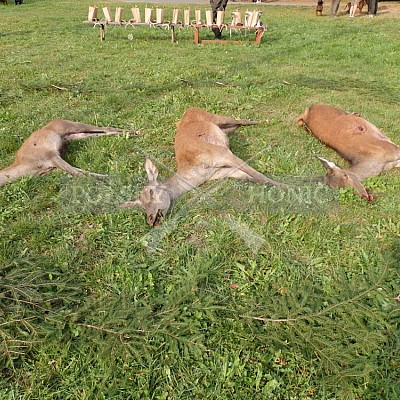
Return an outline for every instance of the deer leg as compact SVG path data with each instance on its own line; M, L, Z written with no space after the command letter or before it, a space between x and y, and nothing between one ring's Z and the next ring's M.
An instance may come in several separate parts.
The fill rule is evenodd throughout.
M14 181L22 177L27 176L33 176L37 174L37 171L28 164L22 163L15 163L1 170L0 171L0 187L6 184Z
M64 141L69 141L85 139L93 137L105 136L122 134L124 133L134 135L140 134L140 130L118 130L111 128L113 130L107 131L100 131L101 128L97 128L97 131L86 132L72 133L69 134L64 137Z
M272 179L265 176L259 172L254 169L245 162L235 155L229 151L225 153L221 159L216 161L221 168L226 167L230 167L235 168L240 171L248 175L250 180L257 183L264 183L283 188L288 188L291 186L276 181ZM213 167L217 166L214 163Z
M87 137L111 134L119 134L124 132L130 134L137 134L141 132L137 130L125 130L117 128L109 127L100 127L67 120L57 119L50 122L41 129L46 132L53 133L58 135L66 141L71 140L77 140L82 139Z
M86 171L83 170L72 166L59 156L56 156L52 158L52 162L54 166L55 167L60 169L72 175L81 177L84 176L92 176L98 178L104 178L108 176L108 175L94 173Z
M235 131L238 127L248 125L256 125L260 123L260 121L237 120L236 120L233 120L230 122L221 123L221 125L219 125L220 129L224 131L227 135Z
M235 179L252 181L253 179L250 175L236 168L231 167L227 167L225 168L221 168L217 170L216 171L210 178L210 180L217 180L227 178L231 178Z
M260 121L240 120L239 120L226 116L208 113L212 115L211 119L209 120L215 124L226 133L230 133L234 131L239 127L245 125L255 125L260 123Z
M124 133L132 135L136 135L140 133L140 130L124 130L113 128L103 127L105 128L97 127L90 127L94 129L87 129L83 130L83 129L78 132L72 132L65 135L64 138L65 141L69 141L85 139L93 137L105 136L122 134ZM86 126L89 127L91 126Z
M221 118L222 119L220 120L219 120L217 124L220 128L222 130L227 134L229 134L235 131L235 130L241 126L258 125L261 121L240 120L236 120L228 117L217 116Z

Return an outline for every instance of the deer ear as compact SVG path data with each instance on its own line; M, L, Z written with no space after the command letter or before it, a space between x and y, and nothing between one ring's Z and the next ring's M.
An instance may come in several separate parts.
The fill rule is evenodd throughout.
M142 201L141 203L140 199L135 199L137 200L129 201L125 202L120 205L120 207L125 208L129 208L142 207Z
M145 169L148 177L148 181L151 182L156 182L157 180L158 174L159 172L157 168L152 162L149 158L146 158L145 165Z
M340 168L336 166L336 164L328 160L321 157L317 157L321 162L324 167L325 167L328 173L328 174L333 172L336 169L340 169Z

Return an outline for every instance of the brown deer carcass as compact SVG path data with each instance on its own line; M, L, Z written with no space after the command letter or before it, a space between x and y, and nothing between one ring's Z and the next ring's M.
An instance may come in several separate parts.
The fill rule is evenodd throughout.
M361 197L369 201L373 200L373 196L367 192L362 182L365 178L378 175L383 172L400 166L400 148L395 144L375 126L355 113L348 113L340 109L328 105L319 104L309 107L297 120L298 124L303 126L324 143L335 151L351 164L348 168L340 168L330 161L323 158L319 158L327 170L327 174L323 179L325 183L331 187L353 187Z
M46 174L52 170L58 168L70 174L78 176L88 175L96 177L104 177L104 175L88 172L72 166L64 160L61 156L65 150L66 146L69 141L77 140L106 135L112 135L124 133L134 134L138 134L139 130L125 130L108 127L99 127L66 120L57 119L50 122L40 129L34 132L26 139L17 152L14 162L9 166L0 171L0 186L24 176L33 176Z
M175 139L175 152L177 171L163 183L157 180L158 170L150 159L146 159L145 166L149 183L141 192L138 199L124 203L122 207L128 208L138 206L143 208L147 216L147 223L151 226L160 225L172 202L184 193L194 189L209 180L228 178L240 179L287 188L287 185L277 182L265 176L251 167L244 161L233 154L229 147L229 140L227 134L232 132L241 125L254 125L260 122L255 121L239 120L224 116L213 114L198 108L191 108L186 111L181 119L177 124L177 133Z

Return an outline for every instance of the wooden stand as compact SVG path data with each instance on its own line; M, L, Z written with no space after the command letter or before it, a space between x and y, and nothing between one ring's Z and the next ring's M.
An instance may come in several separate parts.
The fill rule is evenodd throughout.
M204 40L200 39L200 28L208 28L206 29L214 28L221 28L217 25L208 26L202 25L194 25L194 44L209 43L219 43L226 44L228 43L239 44L244 42L241 40L232 40L224 39ZM227 30L233 29L236 30L243 30L243 29L251 31L255 31L255 39L253 43L257 44L261 44L262 38L265 28L264 26L258 27L246 27L241 25L239 26L228 25L223 28Z
M104 18L100 20L97 17L97 6L90 6L86 23L90 23L94 26L100 26L100 39L105 41L105 29L107 25L131 27L139 26L156 27L170 30L171 36L171 40L174 44L177 40L177 28L187 28L194 29L194 44L207 43L243 43L242 40L221 39L209 40L200 40L200 28L214 29L228 30L231 37L231 30L238 31L254 31L255 35L254 43L260 45L262 40L262 37L267 26L262 24L259 19L261 11L246 11L245 16L244 23L241 23L242 20L240 11L237 11L232 14L232 21L226 25L224 22L224 11L218 11L216 22L212 23L212 10L205 10L206 24L202 24L201 14L201 10L195 10L196 22L190 22L190 8L184 10L184 22L178 21L179 15L179 9L174 8L172 21L164 21L164 8L156 8L156 21L152 20L153 9L146 6L145 11L145 22L140 22L142 21L139 8L136 6L131 8L132 18L127 21L122 19L123 7L116 7L115 20L112 19L109 7L102 7Z

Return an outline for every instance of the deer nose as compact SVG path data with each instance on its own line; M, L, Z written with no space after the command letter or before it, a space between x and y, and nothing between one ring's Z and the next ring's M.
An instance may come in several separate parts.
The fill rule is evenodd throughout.
M163 220L163 213L159 210L156 215L153 225L154 227L157 226L161 225L161 224Z
M153 214L151 214L147 216L147 221L148 225L153 226L154 226L155 218Z
M162 223L163 219L163 214L160 210L155 214L151 214L147 216L147 224L153 227L159 226Z

